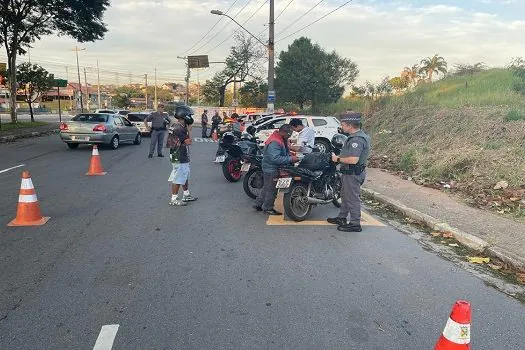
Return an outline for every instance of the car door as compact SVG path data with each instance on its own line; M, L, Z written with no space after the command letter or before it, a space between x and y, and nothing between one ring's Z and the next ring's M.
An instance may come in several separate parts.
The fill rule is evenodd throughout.
M265 124L261 125L258 129L258 131L255 136L258 137L260 143L264 143L269 136L274 133L274 131L280 128L280 126L284 125L286 122L286 118L277 118Z
M126 135L126 130L124 126L124 124L122 120L119 115L115 115L113 116L114 120L114 124L116 129L116 131L119 136L120 141L123 142L128 141L128 135Z
M129 141L134 141L135 137L138 132L137 127L126 118L125 117L121 117L122 121L123 121L127 136Z

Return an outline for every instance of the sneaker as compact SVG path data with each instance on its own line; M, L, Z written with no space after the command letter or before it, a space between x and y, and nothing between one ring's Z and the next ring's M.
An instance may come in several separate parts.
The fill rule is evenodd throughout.
M194 198L191 194L189 195L183 195L182 201L184 202L188 202L197 200L199 198L195 197Z
M344 225L348 222L346 222L346 218L339 217L336 217L332 218L328 218L327 221L328 223L338 225Z
M260 211L259 212L263 210L261 206L255 205L254 204L253 209L255 209L256 211Z
M162 154L158 154L158 157L166 157Z
M360 224L357 224L351 223L349 224L343 225L339 225L337 229L339 230L337 231L348 232L362 232L362 228Z
M154 155L150 154L149 153L148 158L153 158L153 156Z
M178 199L174 199L176 200L171 200L169 203L170 206L186 206L187 204L187 203L180 200Z
M269 209L271 210L264 210L264 214L265 213L269 215L282 215L282 213L274 209Z

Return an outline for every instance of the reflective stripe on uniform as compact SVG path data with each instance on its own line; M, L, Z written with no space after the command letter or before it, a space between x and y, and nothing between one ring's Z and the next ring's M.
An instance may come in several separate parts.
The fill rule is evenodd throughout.
M19 202L22 203L30 203L37 202L37 198L36 194L31 194L33 195L19 195Z
M456 322L450 318L449 318L443 332L443 336L448 340L456 344L470 344L470 324L461 324Z

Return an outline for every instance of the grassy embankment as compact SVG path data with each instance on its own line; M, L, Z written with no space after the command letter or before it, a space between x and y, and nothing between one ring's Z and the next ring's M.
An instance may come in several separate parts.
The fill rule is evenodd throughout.
M468 195L472 203L479 206L496 208L500 212L504 211L522 214L525 181L525 98L513 90L515 78L508 69L492 69L471 76L449 77L433 83L419 86L412 92L375 102L375 108L366 107L365 129L372 135L374 164L410 175L417 183L431 185L443 181L452 184L452 188ZM495 183L505 181L510 185L507 190L494 190Z

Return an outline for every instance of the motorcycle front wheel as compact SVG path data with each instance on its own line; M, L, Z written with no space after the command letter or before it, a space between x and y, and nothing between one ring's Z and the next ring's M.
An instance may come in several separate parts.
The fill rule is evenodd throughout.
M241 168L241 163L240 159L236 158L233 158L228 156L226 158L222 164L222 168L223 174L228 181L231 182L237 182L241 179L242 175Z
M246 194L252 199L256 199L260 193L263 187L264 183L262 170L259 168L251 168L245 175L243 182L243 188Z
M284 209L287 216L293 220L297 222L303 221L308 218L312 208L312 205L308 203L308 199L307 195L308 193L307 186L300 182L295 182L290 188L288 192L284 194Z

